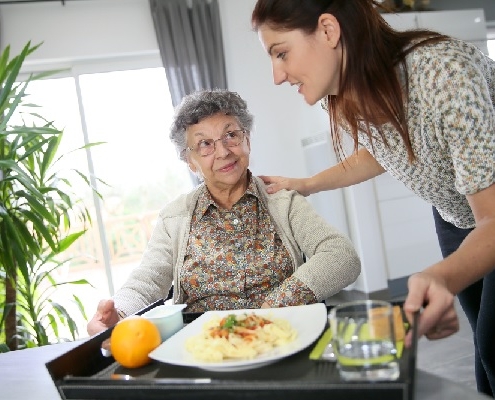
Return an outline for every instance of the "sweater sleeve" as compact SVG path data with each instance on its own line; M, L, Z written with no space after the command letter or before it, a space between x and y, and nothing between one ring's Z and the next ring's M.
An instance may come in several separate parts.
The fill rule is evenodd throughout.
M134 269L125 283L114 295L115 307L126 315L130 315L156 301L166 296L172 284L173 276L172 254L173 248L170 234L167 230L163 215L160 214L140 264L137 268Z
M279 224L287 239L306 256L306 262L299 267L289 279L271 293L268 299L274 301L286 298L288 292L287 288L291 286L295 287L299 285L308 289L313 293L317 301L321 301L333 295L355 281L360 274L361 266L357 253L349 239L323 219L303 196L296 192L290 192L288 210L285 216L286 223ZM306 297L305 291L301 289L297 293ZM279 219L284 222L284 217L280 211Z

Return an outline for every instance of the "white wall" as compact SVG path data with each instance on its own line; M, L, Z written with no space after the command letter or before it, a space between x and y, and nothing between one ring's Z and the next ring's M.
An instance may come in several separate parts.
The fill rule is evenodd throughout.
M63 62L84 59L96 59L110 56L116 57L133 54L158 54L158 47L147 0L87 0L67 2L64 7L60 2L52 2L0 5L0 44L3 49L8 43L15 54L30 40L34 43L45 42L29 59L33 63L52 61Z

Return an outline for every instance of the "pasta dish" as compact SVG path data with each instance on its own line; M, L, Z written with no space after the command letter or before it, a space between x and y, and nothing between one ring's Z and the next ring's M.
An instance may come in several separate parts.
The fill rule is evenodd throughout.
M196 359L209 362L216 362L228 360L252 359L275 348L292 342L297 336L297 332L293 329L288 321L281 319L271 319L251 313L251 314L244 313L242 314L230 314L222 318L215 317L205 323L201 333L186 340L185 347Z

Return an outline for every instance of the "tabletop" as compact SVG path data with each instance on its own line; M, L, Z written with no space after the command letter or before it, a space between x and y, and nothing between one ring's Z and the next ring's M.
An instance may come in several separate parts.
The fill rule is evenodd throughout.
M0 383L2 400L23 400L27 399L54 400L61 398L50 376L45 364L81 344L84 341L77 341L21 350L0 354ZM456 383L418 369L416 378L415 399L420 400L435 400L439 399L460 400L481 400L490 398L474 391L468 387L464 387Z

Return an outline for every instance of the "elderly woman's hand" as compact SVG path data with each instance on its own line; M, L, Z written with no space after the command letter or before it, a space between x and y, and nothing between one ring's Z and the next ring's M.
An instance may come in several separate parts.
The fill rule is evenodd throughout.
M454 296L447 288L443 279L424 271L413 275L409 279L408 284L409 292L404 305L404 310L409 321L412 321L412 314L424 307L419 319L418 332L418 337L424 335L429 339L441 339L456 333L459 329L459 322L456 311L454 307ZM406 346L411 346L412 334L410 331L405 340Z
M112 299L108 299L106 300L101 300L98 305L97 310L95 314L87 326L87 331L91 336L103 331L112 326L116 324L120 319Z

